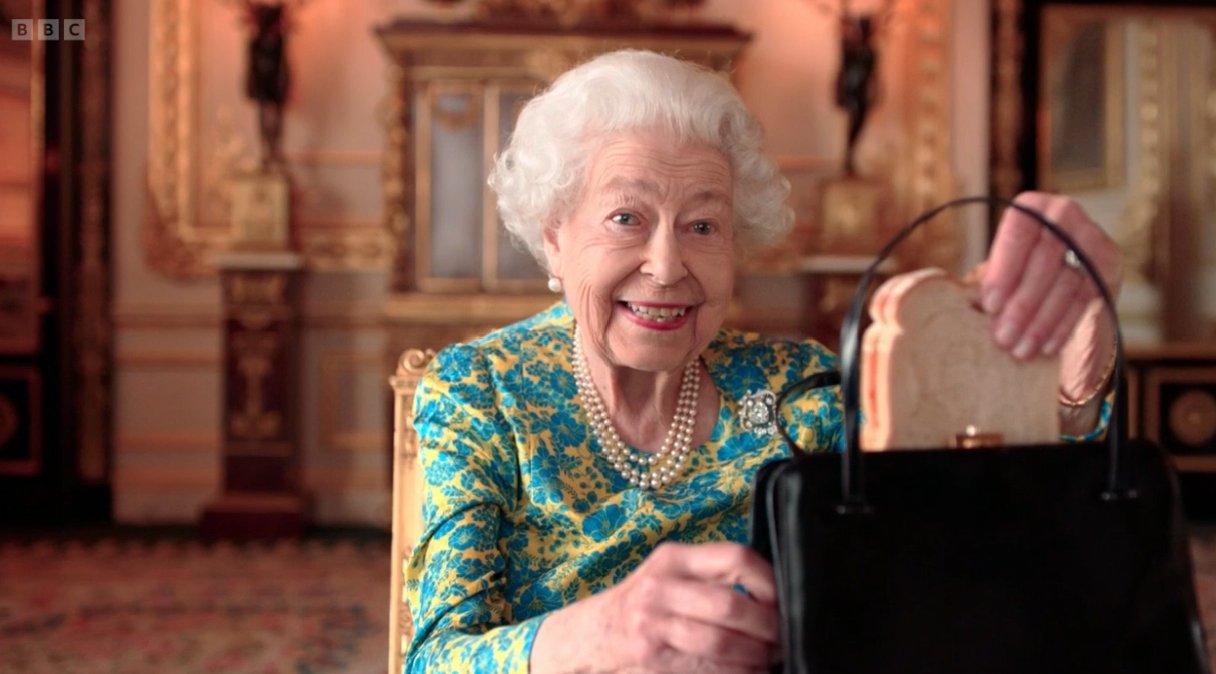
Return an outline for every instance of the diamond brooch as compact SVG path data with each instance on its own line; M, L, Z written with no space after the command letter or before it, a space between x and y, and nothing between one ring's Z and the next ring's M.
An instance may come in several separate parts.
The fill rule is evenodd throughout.
M741 424L744 430L760 435L769 435L776 432L776 421L775 408L776 396L771 390L753 390L742 398L740 407L741 415Z

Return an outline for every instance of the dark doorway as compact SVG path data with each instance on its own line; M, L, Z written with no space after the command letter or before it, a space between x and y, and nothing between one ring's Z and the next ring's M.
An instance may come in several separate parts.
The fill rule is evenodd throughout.
M0 525L41 527L110 521L109 451L108 194L108 64L109 3L98 0L0 0L0 118L0 239Z

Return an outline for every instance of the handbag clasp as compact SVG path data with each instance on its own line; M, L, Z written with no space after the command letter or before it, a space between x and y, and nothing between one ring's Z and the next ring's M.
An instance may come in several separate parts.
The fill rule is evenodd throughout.
M955 435L954 440L954 447L962 449L1003 446L1005 444L1003 434L999 433L981 433L977 427L973 425L968 425L963 432Z

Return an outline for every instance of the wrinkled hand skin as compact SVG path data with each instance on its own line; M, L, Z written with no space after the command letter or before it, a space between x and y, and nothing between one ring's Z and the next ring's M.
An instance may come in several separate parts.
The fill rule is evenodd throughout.
M531 674L617 673L680 674L691 672L714 674L746 674L766 672L777 656L779 627L775 586L771 566L748 547L732 543L689 545L666 543L658 547L629 577L615 586L554 612L542 622L534 640L530 663Z
M1016 209L1007 209L1001 218L990 252L979 273L983 309L992 317L992 335L998 345L1020 359L1061 353L1060 394L1072 400L1085 398L1102 384L1114 347L1114 322L1105 310L1098 289L1086 272L1064 265L1065 245L1037 221ZM1114 298L1119 297L1124 271L1123 255L1115 241L1070 197L1029 191L1018 196L1014 202L1043 214L1070 235L1096 268Z

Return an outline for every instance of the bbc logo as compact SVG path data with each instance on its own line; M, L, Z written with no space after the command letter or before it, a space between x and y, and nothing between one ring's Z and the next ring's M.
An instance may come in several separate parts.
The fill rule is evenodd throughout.
M12 24L12 39L16 41L45 40L55 40L80 41L85 39L85 19L66 19L61 21L54 19L13 19Z

